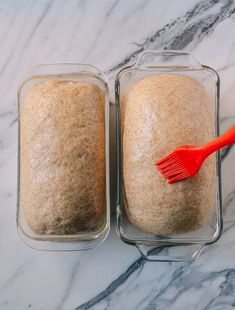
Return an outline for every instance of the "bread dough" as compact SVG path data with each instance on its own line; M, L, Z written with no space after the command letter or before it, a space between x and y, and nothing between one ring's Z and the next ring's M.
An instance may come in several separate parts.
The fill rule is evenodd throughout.
M73 234L89 232L98 232L104 228L106 216L105 181L105 132L104 95L97 85L86 82L79 82L64 80L49 80L32 86L20 108L20 203L23 209L27 223L36 233L54 235Z
M123 169L125 204L125 210L130 221L144 231L159 234L173 234L184 233L199 228L208 218L215 206L215 156L213 155L206 160L198 174L186 180L169 185L154 165L155 162L172 151L178 146L183 144L198 145L205 143L214 137L214 119L212 103L201 83L186 75L168 74L162 74L155 76L150 76L142 79L129 86L121 101L122 119L123 157Z

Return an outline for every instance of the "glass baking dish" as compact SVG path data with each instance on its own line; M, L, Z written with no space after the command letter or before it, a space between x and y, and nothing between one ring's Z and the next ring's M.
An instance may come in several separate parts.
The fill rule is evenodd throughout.
M19 121L18 130L18 171L17 224L19 234L24 243L33 248L41 250L68 251L84 250L92 248L102 243L108 234L110 226L110 204L109 181L109 100L108 83L106 78L103 73L93 66L85 64L74 64L65 63L61 64L47 64L34 67L30 72L19 88L18 93L18 117ZM75 233L69 234L49 234L37 233L31 229L26 220L24 209L21 202L21 133L21 106L29 90L35 85L49 80L64 81L89 82L96 85L101 90L104 95L104 109L103 113L104 117L104 126L103 131L105 136L104 148L105 168L104 166L105 186L105 194L104 219L102 223L102 227L92 230L86 231L85 229Z
M205 246L213 243L218 240L222 232L221 190L220 165L220 156L219 152L216 154L215 165L215 204L211 214L205 223L201 227L186 233L169 234L165 235L145 231L132 224L129 219L126 212L129 203L126 197L123 168L123 138L122 134L125 130L124 125L123 116L125 112L125 106L123 106L123 97L129 86L141 79L155 75L176 74L189 76L203 84L212 102L211 107L214 118L214 136L219 135L219 76L212 68L200 64L193 56L186 52L180 51L146 51L140 57L136 63L121 70L117 75L115 84L116 126L117 167L117 195L116 210L117 232L122 241L128 244L135 245L145 259L156 261L191 261L198 257ZM143 216L145 206L143 204ZM141 128L136 129L141 131Z

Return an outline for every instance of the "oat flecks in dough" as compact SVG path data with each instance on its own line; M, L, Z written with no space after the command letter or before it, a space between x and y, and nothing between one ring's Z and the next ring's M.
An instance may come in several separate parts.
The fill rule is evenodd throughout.
M20 179L21 185L20 202L23 208L27 222L35 232L43 234L73 234L85 232L93 232L101 230L105 223L105 190L104 125L104 94L97 86L91 83L60 80L51 80L34 85L29 91L20 108L21 121L20 134L21 175Z
M123 145L123 167L125 194L126 199L125 208L130 221L144 231L160 234L174 234L187 232L198 228L206 221L215 205L215 156L208 158L197 175L187 180L169 185L164 178L154 166L155 161L161 158L178 146L184 144L199 145L207 142L213 138L214 129L212 104L203 86L191 77L184 75L164 74L160 75L147 77L136 82L128 88L122 99L122 115L123 121L122 125Z

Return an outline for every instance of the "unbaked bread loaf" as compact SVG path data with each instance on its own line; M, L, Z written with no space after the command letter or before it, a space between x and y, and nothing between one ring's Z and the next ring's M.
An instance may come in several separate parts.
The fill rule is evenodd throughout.
M213 138L214 130L213 111L212 104L202 84L189 76L173 74L164 74L156 76L150 76L142 79L129 86L122 99L123 170L125 203L125 208L129 221L144 231L159 234L173 234L184 233L199 228L208 218L215 205L215 156L210 156L203 165L199 173L192 178L169 185L154 165L155 161L166 155L176 147L183 144L198 145L205 143Z
M74 234L88 232L97 232L103 229L106 217L105 180L105 147L104 130L105 126L104 103L104 95L97 85L86 82L79 82L64 80L49 80L32 86L20 108L20 201L28 224L36 233L52 235Z

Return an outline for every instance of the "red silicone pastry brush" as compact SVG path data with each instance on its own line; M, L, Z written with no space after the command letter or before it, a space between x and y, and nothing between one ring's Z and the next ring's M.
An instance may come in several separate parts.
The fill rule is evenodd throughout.
M194 175L198 172L202 164L207 157L211 154L227 145L235 143L235 124L230 129L220 136L214 139L208 143L201 146L197 146L183 145L178 147L172 152L163 158L159 160L155 163L156 166L163 175L167 179L169 184L185 179Z

